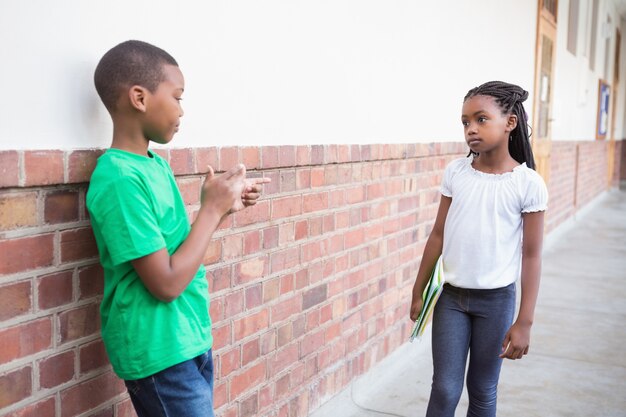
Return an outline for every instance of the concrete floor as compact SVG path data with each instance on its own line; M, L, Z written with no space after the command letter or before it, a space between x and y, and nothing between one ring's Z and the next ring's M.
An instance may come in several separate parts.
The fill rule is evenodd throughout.
M538 301L529 354L520 361L505 361L500 378L497 416L504 417L583 417L607 417L626 416L626 191L612 191L599 198L574 219L549 235L544 250L542 282ZM432 373L430 350L430 333L428 328L421 341L405 344L338 395L312 413L309 417L366 417L393 416L412 417L425 415ZM464 392L455 417L466 416L467 400Z

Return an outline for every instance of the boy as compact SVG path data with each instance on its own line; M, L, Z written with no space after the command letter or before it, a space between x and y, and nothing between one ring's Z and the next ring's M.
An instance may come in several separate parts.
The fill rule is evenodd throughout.
M180 102L184 87L184 79L176 61L164 50L141 41L128 41L115 46L104 55L96 68L94 78L96 89L113 121L113 138L111 146L99 159L92 175L86 200L105 275L104 295L101 306L102 335L109 358L117 375L124 380L138 417L170 416L203 417L212 416L213 376L211 323L207 280L202 260L213 234L224 216L255 204L260 194L261 184L270 181L266 178L245 179L245 167L239 164L216 178L210 166L202 188L200 209L194 224L190 226L182 199L171 170L166 161L147 148L150 142L165 144L171 141L178 128L183 111Z

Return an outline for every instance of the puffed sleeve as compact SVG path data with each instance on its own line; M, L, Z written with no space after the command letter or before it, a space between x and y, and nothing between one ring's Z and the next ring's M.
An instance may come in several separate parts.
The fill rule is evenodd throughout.
M457 173L464 163L467 163L466 158L457 159L449 163L445 168L441 186L440 187L440 193L447 197L452 197L452 181L456 173Z
M537 173L535 171L529 170L529 174L527 177L526 186L523 192L522 201L522 212L527 213L543 211L547 210L548 198L548 193L546 185L542 177Z

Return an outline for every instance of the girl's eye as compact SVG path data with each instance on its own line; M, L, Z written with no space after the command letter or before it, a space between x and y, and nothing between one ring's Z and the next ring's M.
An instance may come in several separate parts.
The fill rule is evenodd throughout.
M462 121L462 125L465 127L469 126L469 122L465 121Z
M486 117L482 116L478 118L478 122L481 123L485 122L487 120Z

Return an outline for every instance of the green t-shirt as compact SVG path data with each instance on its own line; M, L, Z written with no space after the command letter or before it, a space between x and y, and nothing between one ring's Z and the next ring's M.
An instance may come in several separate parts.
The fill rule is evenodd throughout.
M166 161L158 155L149 151L147 157L116 149L109 149L99 158L91 178L86 200L105 276L103 300L100 307L103 339L110 360L117 375L122 379L131 380L145 377L204 353L212 347L211 322L209 315L209 297L205 269L202 264L194 278L180 296L170 303L162 302L149 293L130 261L166 248L171 256L187 237L190 227L183 202L172 172Z

